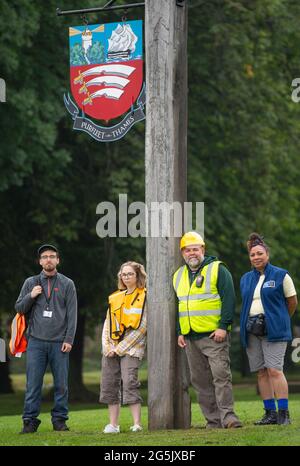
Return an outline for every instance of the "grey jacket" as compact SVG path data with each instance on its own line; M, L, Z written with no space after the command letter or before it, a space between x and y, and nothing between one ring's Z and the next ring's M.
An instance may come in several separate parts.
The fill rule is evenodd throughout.
M15 309L18 313L25 314L31 311L29 322L28 335L46 341L65 342L73 345L77 322L77 299L75 286L73 281L62 274L58 273L52 277L47 277L43 271L39 275L27 278L24 283L15 305ZM38 285L42 286L44 292L35 298L31 298L31 292L33 287ZM51 317L45 317L44 312L47 306L47 298L53 287L53 289L49 303L49 309L52 313Z

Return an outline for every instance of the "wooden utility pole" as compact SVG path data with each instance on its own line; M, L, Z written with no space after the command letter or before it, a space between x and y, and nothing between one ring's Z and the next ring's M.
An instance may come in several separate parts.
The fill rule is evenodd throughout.
M151 217L151 202L166 202L171 205L175 201L179 201L182 206L187 199L186 165L187 153L187 1L178 2L174 0L145 0L145 38L147 99L146 104L146 203ZM151 231L148 230L147 244L148 300L148 393L149 429L186 428L190 427L190 399L188 393L189 380L184 352L177 347L177 338L175 332L176 303L172 283L172 275L181 263L178 239L171 234L167 237L151 237Z

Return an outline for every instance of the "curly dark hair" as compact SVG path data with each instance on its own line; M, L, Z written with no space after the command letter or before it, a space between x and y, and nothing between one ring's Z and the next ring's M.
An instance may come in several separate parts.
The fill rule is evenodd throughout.
M249 253L251 249L256 246L261 246L265 249L268 254L269 252L269 248L265 242L264 239L264 237L255 232L254 232L250 234L249 237L247 241L247 248Z

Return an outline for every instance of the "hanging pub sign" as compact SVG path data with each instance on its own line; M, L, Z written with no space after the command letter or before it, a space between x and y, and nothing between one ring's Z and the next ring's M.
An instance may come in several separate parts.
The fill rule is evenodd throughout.
M70 56L70 75L72 99L69 94L64 96L64 101L67 109L74 121L73 129L87 132L90 136L100 142L110 142L122 138L131 128L136 123L145 119L144 109L145 103L145 84L143 84L143 43L142 20L136 20L117 23L99 24L73 27L69 28ZM92 119L108 121L119 117L127 112L120 122L111 126L103 126L95 123Z

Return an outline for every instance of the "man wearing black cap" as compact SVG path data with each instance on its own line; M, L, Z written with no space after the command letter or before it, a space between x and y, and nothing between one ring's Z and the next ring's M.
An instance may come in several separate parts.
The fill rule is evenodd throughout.
M58 249L50 244L44 244L38 250L38 257L42 270L39 275L27 278L24 283L15 305L16 312L23 314L30 313L29 324L27 332L28 339L26 369L27 381L23 417L23 429L20 433L31 433L36 432L41 421L37 418L40 412L41 396L44 374L49 363L54 382L54 406L51 413L53 429L59 431L69 430L66 424L68 417L68 386L69 352L71 351L75 334L77 321L77 299L75 286L72 280L57 272L57 267L59 263L59 256Z

